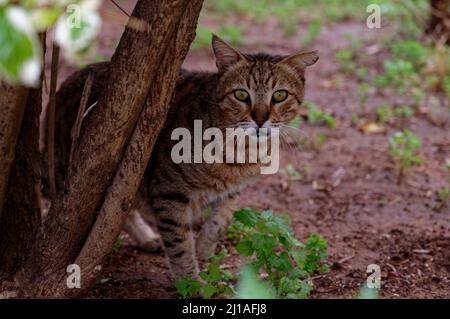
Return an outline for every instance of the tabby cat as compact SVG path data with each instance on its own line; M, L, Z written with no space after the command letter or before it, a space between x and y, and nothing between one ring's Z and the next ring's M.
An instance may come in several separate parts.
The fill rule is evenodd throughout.
M176 128L184 127L192 131L194 120L202 120L203 128L216 127L222 130L228 127L282 128L295 117L304 97L305 83L305 69L319 59L316 51L303 52L288 56L274 56L266 54L242 54L214 35L212 41L218 73L181 72L165 125L159 136L137 196L135 208L128 217L125 229L143 248L156 249L160 243L158 237L144 221L140 214L155 214L157 227L173 279L189 276L196 277L198 273L198 260L203 260L214 252L216 242L223 234L234 210L233 196L260 174L259 164L206 163L176 164L171 160L171 150L176 141L171 141L171 132ZM61 189L68 163L71 139L70 130L75 120L85 80L91 72L95 77L88 106L96 102L106 77L109 63L92 64L75 73L64 82L57 94L56 134L57 184ZM193 229L195 222L205 218L205 210L210 216L195 235Z

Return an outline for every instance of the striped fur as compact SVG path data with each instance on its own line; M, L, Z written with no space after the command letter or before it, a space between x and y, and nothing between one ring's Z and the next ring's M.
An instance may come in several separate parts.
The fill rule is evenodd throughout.
M165 125L159 136L136 199L136 209L143 206L150 207L151 212L156 215L157 225L174 279L189 276L197 276L198 270L197 259L204 259L214 252L215 244L224 233L234 209L233 198L236 193L254 180L259 174L259 164L224 164L188 163L174 164L170 156L172 147L177 142L171 140L171 132L176 128L182 127L187 128L192 132L194 120L202 120L203 128L214 127L224 129L228 127L277 127L281 128L295 117L299 106L303 102L305 81L305 68L318 60L316 52L301 53L286 57L257 54L253 55L240 53L214 35L213 47L219 72L211 73L181 72L176 88L176 94L170 107ZM66 150L70 148L70 132L79 102L83 84L90 71L95 73L94 87L90 102L96 101L108 67L107 63L90 66L72 75L62 86L57 95L58 111L57 118L62 138L56 142L59 158L58 186L62 186L68 159ZM287 99L280 103L275 103L271 95L278 90L287 90ZM196 236L193 230L195 221L205 219L204 212L209 209L211 213ZM249 95L249 100L244 102L238 100L234 94L234 90L245 90ZM133 212L133 220L139 220Z

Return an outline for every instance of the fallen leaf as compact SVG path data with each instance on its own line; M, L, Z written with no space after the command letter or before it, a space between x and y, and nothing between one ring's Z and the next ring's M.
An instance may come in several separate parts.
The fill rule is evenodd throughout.
M368 134L372 134L381 133L385 131L385 128L381 125L378 124L374 122L368 122L359 126L359 129L364 133Z

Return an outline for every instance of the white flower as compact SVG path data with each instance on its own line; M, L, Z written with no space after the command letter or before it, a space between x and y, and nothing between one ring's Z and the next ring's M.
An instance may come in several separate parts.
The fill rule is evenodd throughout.
M24 62L21 66L19 73L19 80L26 86L36 87L39 83L40 76L41 72L41 64L39 59L37 58L33 58Z

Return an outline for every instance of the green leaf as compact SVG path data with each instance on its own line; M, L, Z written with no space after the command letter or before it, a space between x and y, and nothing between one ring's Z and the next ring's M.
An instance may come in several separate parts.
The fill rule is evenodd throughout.
M254 226L258 218L259 214L252 210L248 209L241 209L243 210L236 211L234 214L234 218L238 221L246 226L250 227Z
M175 283L175 287L180 295L184 298L189 298L193 296L198 292L200 291L201 287L201 283L197 280L190 278L182 278L184 279L180 279Z
M28 16L25 10L15 6L11 6L7 8L0 8L0 75L12 82L20 82L28 86L32 86L36 85L40 77L41 69L40 48L38 39L36 33L31 24Z
M208 268L209 276L209 280L212 281L216 281L220 280L222 276L221 273L219 264L210 264Z
M217 290L214 286L210 284L206 284L203 288L203 296L205 299L209 299L213 297L217 292Z
M46 8L38 8L31 11L31 20L35 28L40 31L43 31L47 29L53 25L56 21L61 13L62 13L62 9L57 7L50 7Z
M288 255L287 252L281 252L272 263L274 267L277 271L285 272L293 268L293 267L290 260Z
M254 251L253 245L251 241L244 239L245 240L241 240L236 246L236 248L237 252L244 256L248 256L247 257L252 255Z
M255 250L258 257L262 258L266 258L272 254L274 250L276 243L276 239L271 236L270 236L263 234L254 234L253 237L253 247Z
M203 271L199 273L200 278L206 281L208 281L209 277L207 273Z

